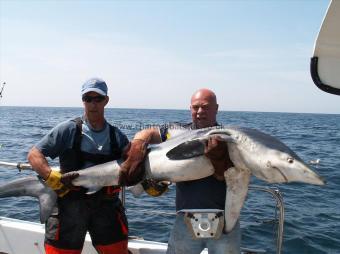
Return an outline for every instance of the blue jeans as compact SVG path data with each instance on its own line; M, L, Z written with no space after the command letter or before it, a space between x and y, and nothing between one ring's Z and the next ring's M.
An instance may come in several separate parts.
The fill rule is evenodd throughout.
M168 244L167 254L199 254L205 248L207 248L209 254L240 254L240 244L241 238L240 227L239 220L234 228L230 233L226 234L222 234L220 238L218 239L207 238L203 239L193 239L191 234L186 225L184 221L184 214L181 213L177 214L174 226L171 232Z

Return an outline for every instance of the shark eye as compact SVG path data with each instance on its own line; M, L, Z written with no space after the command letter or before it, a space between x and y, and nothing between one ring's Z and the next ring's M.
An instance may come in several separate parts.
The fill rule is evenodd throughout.
M293 163L294 161L294 159L290 157L287 158L288 163Z

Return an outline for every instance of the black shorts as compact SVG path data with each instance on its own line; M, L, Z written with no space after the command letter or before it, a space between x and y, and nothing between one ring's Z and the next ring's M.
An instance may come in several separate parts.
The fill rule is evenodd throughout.
M50 216L46 222L45 231L45 249L48 254L47 249L60 249L62 254L64 250L81 250L84 243L86 232L88 231L92 239L92 243L97 250L101 248L115 248L115 244L121 248L126 248L127 253L128 225L124 208L118 198L109 200L101 198L88 196L83 198L75 199L62 198L58 199L58 211ZM49 253L58 253L52 251Z

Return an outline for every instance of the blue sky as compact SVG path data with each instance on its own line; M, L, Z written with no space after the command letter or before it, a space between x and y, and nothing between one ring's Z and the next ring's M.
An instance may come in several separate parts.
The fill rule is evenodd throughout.
M327 0L297 1L226 1L179 1L154 1L64 0L60 1L16 0L0 0L0 83L7 82L0 105L5 106L81 106L80 90L83 82L92 77L101 77L109 84L110 108L155 108L188 109L191 94L199 88L206 87L216 91L221 110L252 111L340 113L339 104L340 98L323 92L314 85L309 75L309 62L312 55L315 40L328 4Z

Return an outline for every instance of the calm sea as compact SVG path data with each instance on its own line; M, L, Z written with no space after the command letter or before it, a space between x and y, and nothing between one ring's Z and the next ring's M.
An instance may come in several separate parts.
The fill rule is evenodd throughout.
M219 112L218 121L222 124L243 126L256 128L277 137L289 146L302 158L306 161L320 159L320 163L313 168L327 180L327 185L322 187L296 183L274 185L283 193L285 208L285 220L283 253L340 253L340 115L279 113L241 112ZM61 121L82 115L82 108L7 107L0 107L0 161L17 162L25 162L28 150L33 145L54 126ZM165 196L155 198L144 195L140 198L134 198L127 192L126 203L131 235L141 236L148 240L167 242L174 216L174 186ZM251 191L241 215L242 239L242 247L265 249L269 253L275 253L275 238L273 234L275 226L268 222L275 214L274 209L275 203L270 195L266 193ZM118 126L131 138L138 129L151 125L160 124L176 121L190 122L189 111L179 110L107 109L106 117L109 122ZM0 216L8 217L38 222L38 202L31 197L0 199ZM35 173L29 171L21 172L0 167L0 183ZM267 186L271 185L253 178L252 184ZM57 164L57 160L50 163Z

